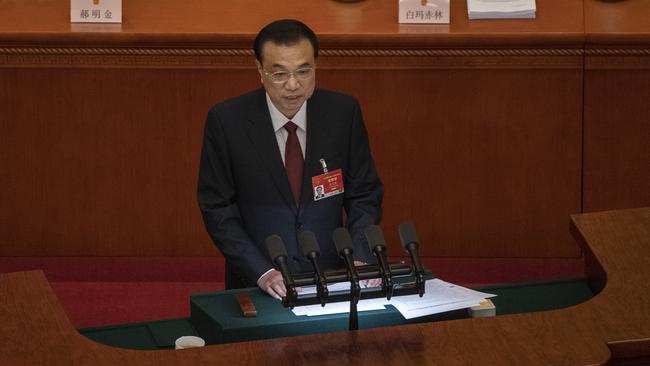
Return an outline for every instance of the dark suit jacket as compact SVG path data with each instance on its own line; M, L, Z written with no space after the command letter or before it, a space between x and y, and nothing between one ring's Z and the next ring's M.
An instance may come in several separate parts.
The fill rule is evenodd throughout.
M300 231L309 230L315 233L321 249L321 262L324 268L338 268L344 265L337 254L331 236L334 229L343 225L343 208L346 212L346 226L353 236L355 260L375 262L363 235L363 227L380 222L383 189L370 152L367 134L358 102L352 97L334 92L316 89L307 104L307 136L301 200L299 207L294 204L269 112L263 88L217 104L209 112L206 120L198 183L198 201L208 233L226 258L226 286L230 288L255 286L258 278L273 265L266 249L265 240L270 234L277 234L284 240L292 273L311 271L310 263L301 254L297 238ZM325 159L330 171L343 168L345 193L314 202L311 177L324 173L318 159Z

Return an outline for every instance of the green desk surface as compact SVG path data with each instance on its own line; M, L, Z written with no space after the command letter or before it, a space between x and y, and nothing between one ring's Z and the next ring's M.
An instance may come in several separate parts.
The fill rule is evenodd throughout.
M97 342L120 348L139 349L153 350L174 348L176 339L182 336L190 335L197 336L199 335L189 321L189 319L183 318L178 319L173 319L139 323L126 324L80 329L80 333Z
M191 296L191 316L187 319L175 319L141 323L81 329L81 333L98 342L122 348L141 349L160 349L173 348L175 339L184 335L197 335L205 339L207 344L215 344L329 332L344 331L348 329L348 314L337 314L314 317L296 316L279 302L264 294L256 288L195 294ZM497 297L491 299L496 306L498 315L558 309L578 304L592 298L593 294L584 279L567 279L569 280L485 286L476 290L497 294ZM359 325L360 329L376 327L466 318L467 314L465 309L408 320L404 319L396 309L388 304L387 309L359 313ZM236 294L248 291L257 309L258 317L246 318L242 315L235 298Z
M564 280L514 284L494 285L477 288L477 290L498 295L497 297L491 299L495 306L497 315L501 315L542 311L564 308L582 303L586 301L594 296L585 279L566 279Z
M297 316L289 309L282 306L280 301L272 298L255 288L216 292L191 295L191 314L190 321L208 344L224 343L293 336L329 332L344 331L348 329L349 317L347 313L317 316ZM396 309L389 305L386 309L370 311L359 312L359 329L412 323L467 318L467 310L455 311L408 320L404 319ZM247 318L243 316L235 297L240 292L248 292L257 310L257 317Z

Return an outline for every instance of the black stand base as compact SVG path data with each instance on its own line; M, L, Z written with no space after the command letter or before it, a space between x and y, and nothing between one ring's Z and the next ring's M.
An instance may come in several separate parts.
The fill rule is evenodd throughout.
M358 330L358 318L357 301L359 301L355 299L351 299L350 303L349 324L349 330Z

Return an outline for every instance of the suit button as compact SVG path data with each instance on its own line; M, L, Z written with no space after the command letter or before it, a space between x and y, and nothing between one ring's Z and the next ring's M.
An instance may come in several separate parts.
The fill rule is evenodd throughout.
M298 222L296 225L297 230L302 230L303 226L301 222Z
M291 258L296 262L300 262L300 259L298 257L294 256Z

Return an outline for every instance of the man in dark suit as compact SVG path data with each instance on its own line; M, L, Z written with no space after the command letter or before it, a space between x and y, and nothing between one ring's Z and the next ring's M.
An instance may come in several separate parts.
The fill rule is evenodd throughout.
M315 71L319 45L315 34L303 23L293 20L280 20L265 26L256 37L254 46L258 70L263 88L219 103L210 110L206 121L198 184L198 201L207 230L226 259L226 288L258 286L273 297L279 298L287 293L280 273L275 269L265 247L265 238L275 233L284 240L289 258L289 267L292 272L311 271L310 263L300 252L297 237L301 231L308 230L315 233L321 249L321 263L325 269L343 266L331 238L333 230L343 225L343 209L346 214L345 226L350 230L354 243L354 259L360 263L374 261L363 235L363 228L380 222L383 189L371 155L367 134L358 102L350 96L315 88ZM329 170L331 175L341 168L342 192L314 201L312 177L320 177Z

